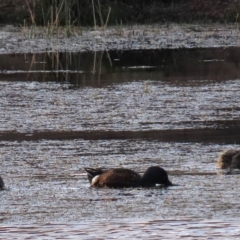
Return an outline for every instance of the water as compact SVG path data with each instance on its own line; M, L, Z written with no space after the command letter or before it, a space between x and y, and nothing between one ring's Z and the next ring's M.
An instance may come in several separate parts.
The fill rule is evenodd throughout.
M223 221L214 221L208 220L192 221L188 219L184 219L180 221L177 221L173 219L169 220L150 220L146 219L144 220L127 220L114 221L90 222L86 222L79 224L55 224L33 225L27 225L13 228L11 227L3 227L0 232L2 237L11 237L11 239L33 239L41 239L45 238L50 239L97 239L126 239L126 237L131 237L131 239L170 239L174 237L174 239L183 239L181 238L190 239L231 239L240 237L239 225L235 220Z
M153 239L164 238L179 238L183 237L203 239L209 238L228 239L239 237L238 224L240 207L238 186L240 175L226 175L216 168L216 160L220 151L231 148L239 148L239 89L239 49L229 49L216 49L176 50L96 53L73 53L29 55L0 55L0 152L1 174L9 190L0 192L1 204L0 208L1 236L16 239L36 237L35 238L89 239L93 237L102 238L137 238L147 236ZM167 188L137 189L90 189L83 167L127 167L142 173L151 165L160 165L168 171L170 180L179 185Z

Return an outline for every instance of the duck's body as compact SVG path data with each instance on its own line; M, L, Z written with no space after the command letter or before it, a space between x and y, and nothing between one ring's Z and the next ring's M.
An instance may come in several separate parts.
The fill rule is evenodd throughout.
M4 190L5 188L4 182L0 176L0 190Z
M224 151L221 153L220 154L217 161L217 167L223 169L227 169L227 168L231 169L238 168L240 169L240 152L239 150L231 149L230 150Z
M149 167L143 176L132 170L124 168L117 168L108 170L99 168L97 169L89 168L85 168L86 173L87 171L89 181L92 187L106 187L115 188L138 187L152 187L158 184L162 184L166 186L172 185L168 178L167 172L164 169L157 166Z
M240 169L240 151L237 152L239 153L236 153L233 157L231 165L232 170L233 169Z

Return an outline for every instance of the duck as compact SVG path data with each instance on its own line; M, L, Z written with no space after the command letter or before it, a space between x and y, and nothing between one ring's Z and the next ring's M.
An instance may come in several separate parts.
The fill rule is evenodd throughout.
M240 151L235 149L231 149L221 152L217 160L217 168L224 169L236 169L236 168L240 169Z
M3 180L0 176L0 190L4 190L5 189L5 185Z
M167 172L162 168L158 166L150 166L145 172L142 176L138 173L130 169L124 168L114 168L110 169L96 168L84 168L87 173L88 177L91 187L96 187L121 188L125 188L132 187L130 188L139 187L153 187L157 184L161 184L167 187L174 185L169 180Z

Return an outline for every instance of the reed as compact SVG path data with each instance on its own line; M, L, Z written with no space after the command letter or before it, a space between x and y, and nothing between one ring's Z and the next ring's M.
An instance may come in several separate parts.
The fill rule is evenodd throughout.
M102 0L92 0L91 2L88 0L33 0L25 0L26 9L27 9L29 17L29 23L33 25L41 25L46 26L51 25L55 27L61 25L67 26L72 25L79 26L93 24L94 28L97 28L97 26L105 27L106 29L110 17L111 9L111 5L109 0L104 1Z
M125 24L134 23L140 23L173 22L191 22L195 21L204 22L208 21L231 22L239 22L239 17L240 1L231 1L221 0L217 1L213 0L204 1L200 0L188 0L184 1L174 0L166 1L168 0L127 0L129 1L121 0L58 0L17 0L13 1L7 0L1 0L12 3L6 6L0 3L0 21L14 21L23 23L23 20L26 19L28 24L43 25L43 26L52 25L56 25L89 26L93 26L95 30L99 27L106 29L108 24L114 24L122 22Z
M93 27L96 31L99 28L106 31L111 12L111 7L108 7L108 11L106 11L105 5L102 4L103 1L97 0L92 0L90 4L86 5L86 0L79 1L77 0L29 0L25 0L29 16L30 16L30 21L26 22L26 20L23 21L23 30L26 37L30 38L34 38L35 34L35 27L40 24L43 25L48 37L50 37L53 35L57 35L57 36L65 34L64 36L68 38L72 36L76 27L81 27L80 20L81 17L86 8L91 8L92 14L91 12L92 17ZM81 34L81 31L79 31L75 34ZM85 14L90 13L88 10Z

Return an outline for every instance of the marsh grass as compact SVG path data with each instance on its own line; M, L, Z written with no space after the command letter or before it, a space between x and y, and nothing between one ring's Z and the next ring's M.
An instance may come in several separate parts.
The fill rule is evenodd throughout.
M199 0L187 0L183 1L175 0L127 0L129 1L121 0L17 0L13 1L7 0L1 0L0 7L0 21L5 22L18 23L26 19L28 24L34 24L46 26L49 24L53 24L81 26L105 27L109 24L130 24L137 23L141 24L145 23L147 24L159 22L174 22L189 23L198 22L202 23L217 22L225 23L228 22L239 22L240 5L240 1L212 0L205 1Z
M111 12L111 7L107 7L108 10L106 12L106 6L102 4L102 1L98 0L93 0L88 2L84 1L70 0L32 0L30 5L29 0L25 0L29 17L28 22L24 19L22 27L25 37L30 38L34 38L36 34L35 27L40 24L42 25L45 32L48 37L55 36L63 36L68 38L75 34L81 34L81 30L76 31L77 27L81 29L81 18L85 11L89 15L90 7L92 10L92 20L94 30L99 30L106 31Z

